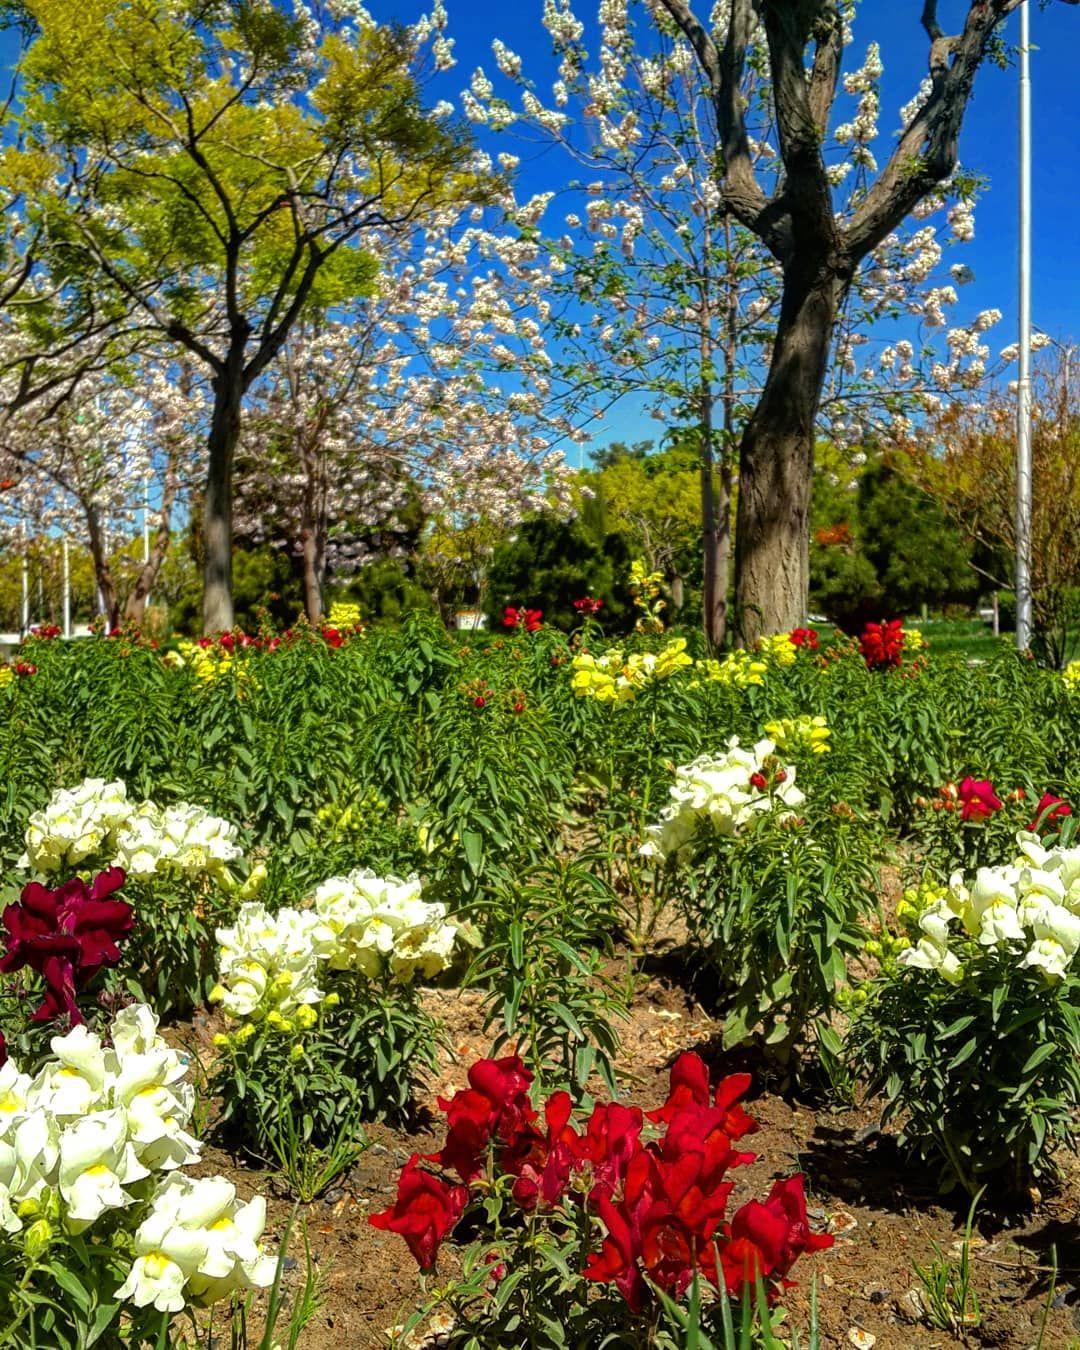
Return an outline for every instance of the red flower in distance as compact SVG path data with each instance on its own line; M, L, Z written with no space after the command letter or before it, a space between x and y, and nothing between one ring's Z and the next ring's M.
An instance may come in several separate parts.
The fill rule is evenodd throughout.
M542 625L543 619L543 611L538 609L520 608L513 606L506 606L503 619L503 626L510 629L521 627L528 633L536 632Z
M884 623L868 622L859 640L860 651L866 664L869 669L886 669L901 666L903 651L903 629L901 620L897 619Z
M804 647L809 650L816 650L820 646L818 633L813 628L805 627L797 627L790 632L789 637L792 644L797 647Z
M336 627L326 626L321 629L321 635L328 646L335 649L340 648L343 644L345 639L342 633Z
M1073 815L1072 806L1063 799L1047 791L1041 798L1037 806L1034 818L1028 828L1032 831L1042 830L1049 827L1051 822Z
M960 813L962 821L975 820L985 820L1002 808L1002 803L995 793L992 784L989 780L976 780L969 775L961 783L958 790L958 799L960 803Z
M54 624L44 624L31 627L30 631L30 635L35 638L41 640L51 640L60 636L61 632L61 628Z
M603 606L603 600L599 598L593 598L587 596L573 601L573 606L583 617L595 616Z
M468 1188L463 1185L452 1185L418 1167L419 1155L413 1154L403 1168L398 1181L398 1193L394 1204L384 1211L370 1216L369 1221L375 1228L396 1233L402 1236L420 1267L426 1270L434 1266L441 1243L461 1217L468 1200Z
M78 877L51 891L37 881L24 887L19 902L6 906L2 918L8 933L6 953L0 959L0 971L9 972L28 967L40 974L46 983L46 996L32 1018L36 1021L49 1021L66 1014L74 1025L83 1021L75 999L102 967L115 965L120 959L119 940L132 930L135 912L127 902L108 898L125 883L123 869L112 868L98 875L90 887Z

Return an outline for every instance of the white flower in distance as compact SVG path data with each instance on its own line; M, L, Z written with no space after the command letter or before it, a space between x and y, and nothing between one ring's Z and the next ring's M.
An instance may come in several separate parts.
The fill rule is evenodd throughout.
M147 801L140 804L117 832L115 865L120 866L132 877L140 879L171 873L191 877L208 876L222 883L232 880L227 865L243 856L236 838L236 827L226 820L212 815L200 806L182 802L165 807Z
M457 935L457 926L447 918L444 904L424 901L419 878L380 877L369 869L358 869L346 876L331 878L317 888L314 898L315 911L334 935L334 944L327 956L328 965L335 970L353 970L375 979L387 969L398 982L408 982L417 974L430 979L450 962Z
M234 926L218 929L216 936L220 947L218 984L211 994L211 1001L220 1002L225 1012L238 1019L275 1011L284 1016L295 1012L300 1006L318 1004L325 997L317 981L319 958L333 946L335 936L318 914L285 907L272 916L260 902L247 902L241 906Z
M641 855L662 860L679 855L691 842L706 821L717 835L733 837L756 813L771 811L778 807L797 808L806 799L795 785L795 768L777 762L774 742L762 739L751 749L741 747L738 737L731 737L726 752L719 756L702 756L676 770L675 781L669 791L669 804L664 808L657 823L648 827Z
M140 1307L153 1306L163 1312L180 1312L188 1301L207 1305L244 1289L267 1286L273 1282L276 1262L259 1247L265 1224L265 1201L259 1196L246 1204L238 1203L234 1186L223 1177L195 1179L177 1173L164 1184L154 1200L151 1212L135 1233L135 1259L127 1280L116 1293Z

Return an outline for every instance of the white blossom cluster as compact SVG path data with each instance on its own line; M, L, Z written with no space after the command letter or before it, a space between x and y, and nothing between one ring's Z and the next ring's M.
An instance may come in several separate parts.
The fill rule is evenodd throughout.
M163 808L151 801L129 802L124 782L90 778L74 789L59 789L44 808L30 816L25 833L25 852L18 864L44 874L53 874L89 863L122 867L131 878L143 880L158 876L208 877L223 886L232 883L228 865L242 857L235 826L197 805L181 802Z
M334 945L334 934L315 912L286 907L271 915L260 902L247 902L241 906L234 925L217 929L218 957L218 981L209 998L233 1018L259 1020L272 1014L274 1026L315 1020L299 1010L316 1006L326 997L318 982L320 960L326 959Z
M985 949L1009 951L1021 968L1035 968L1049 980L1060 979L1069 969L1080 947L1080 848L1045 849L1034 834L1018 835L1022 855L1010 866L979 869L970 885L959 871L952 876L947 894L924 910L917 923L923 936L898 956L899 963L913 968L936 971L951 983L962 981L972 942Z
M393 876L381 878L369 869L357 869L345 876L332 878L318 886L314 896L315 912L334 935L334 944L327 956L328 965L335 970L355 970L372 979L388 971L395 982L408 983L418 974L431 979L449 964L457 936L457 925L446 917L446 907L441 903L423 901L420 880L414 875L404 880Z
M692 843L702 825L707 823L718 836L733 838L756 813L772 811L778 807L795 809L806 799L795 785L795 768L776 761L774 741L762 739L751 748L742 747L737 736L731 737L726 752L719 756L703 755L676 770L675 781L669 791L669 800L657 823L646 828L647 839L639 852L663 861L676 856Z
M218 929L218 982L210 997L236 1020L263 1021L282 1031L312 1025L315 1008L326 1000L322 971L355 972L372 979L388 976L394 983L405 984L417 977L432 978L450 962L459 931L443 904L423 901L419 878L380 877L368 869L357 869L347 876L328 879L315 890L312 909L285 907L272 916L259 902L242 904L234 926Z
M88 859L97 858L113 848L116 830L128 819L133 806L127 799L126 785L121 781L108 782L99 778L89 778L75 788L57 790L44 808L30 815L24 837L25 851L17 865L22 868L31 867L39 873L48 874L78 866Z
M194 1181L177 1170L200 1160L200 1144L188 1131L196 1099L183 1059L158 1034L156 1016L147 1005L131 1005L116 1014L106 1043L83 1025L51 1040L52 1058L31 1078L9 1059L0 1070L0 1227L10 1240L19 1234L28 1249L43 1250L59 1233L82 1234L103 1218L130 1213L134 1225L136 1260L117 1294L143 1307L151 1303L162 1311L181 1311L188 1302L208 1303L244 1289L271 1284L276 1263L258 1248L266 1217L262 1198L238 1207L232 1184L217 1176ZM183 1241L173 1234L183 1227Z

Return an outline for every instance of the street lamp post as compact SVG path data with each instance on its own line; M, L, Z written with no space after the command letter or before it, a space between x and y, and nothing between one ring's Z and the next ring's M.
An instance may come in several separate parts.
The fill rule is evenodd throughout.
M1020 98L1019 102L1020 144L1019 225L1019 368L1017 410L1017 479L1015 531L1016 539L1016 643L1018 651L1023 652L1030 647L1032 610L1030 569L1031 561L1032 476L1031 436L1031 270L1032 264L1031 151L1030 2L1020 5Z

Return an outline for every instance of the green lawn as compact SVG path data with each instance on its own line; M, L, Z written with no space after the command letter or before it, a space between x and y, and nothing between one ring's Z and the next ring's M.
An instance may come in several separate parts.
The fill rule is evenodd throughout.
M977 619L969 620L943 620L911 621L909 626L918 629L928 642L934 654L959 653L969 659L984 659L993 654L997 642L1013 642L1013 633L1004 634L996 640L989 625Z

